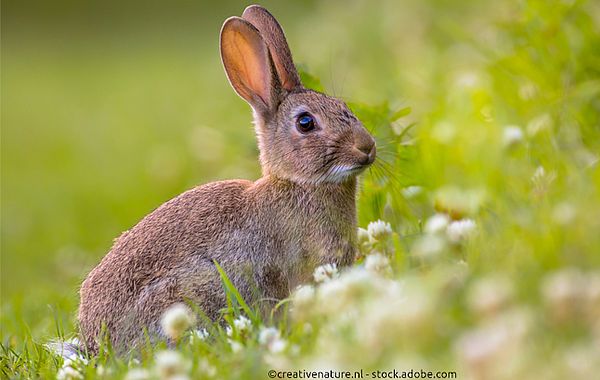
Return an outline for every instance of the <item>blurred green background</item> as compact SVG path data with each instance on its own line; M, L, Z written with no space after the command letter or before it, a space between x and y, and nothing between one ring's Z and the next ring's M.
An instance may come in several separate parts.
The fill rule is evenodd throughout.
M218 36L224 18L240 14L248 2L236 1L114 2L59 1L55 2L4 1L2 5L2 296L4 305L15 299L34 299L42 302L24 302L23 307L36 309L36 315L47 313L45 297L61 293L67 303L75 302L78 282L109 248L114 238L164 201L197 184L227 178L255 178L260 175L249 107L231 91L220 62ZM352 100L377 103L385 99L408 100L405 79L418 80L428 68L408 69L427 55L441 34L432 32L431 5L389 2L290 2L272 1L263 3L282 22L297 61L322 80L328 91ZM448 20L463 12L454 5L447 4ZM435 57L429 57L429 65L437 65Z
M55 318L72 330L80 281L110 248L113 239L163 202L197 184L228 178L256 178L260 175L249 107L231 91L220 62L217 37L224 19L241 13L248 1L171 1L167 2L59 1L48 2L2 1L2 327L4 336L53 337ZM481 267L528 268L600 264L598 183L600 57L599 2L559 1L549 6L545 1L333 1L261 1L282 23L297 64L321 80L326 91L353 103L375 105L369 112L387 113L410 105L412 113L392 126L400 131L415 122L414 140L400 140L399 161L392 166L397 200L407 204L391 211L367 205L379 202L368 195L377 181L367 183L361 203L361 224L383 216L400 232L415 233L434 206L429 200L412 206L401 198L399 190L415 184L433 191L449 184L485 193L488 220L483 226L492 240L480 242L475 258L497 257ZM530 179L539 165L555 175L556 190L546 200L531 204ZM525 130L527 148L505 155L502 143L503 126L514 124ZM545 224L556 211L554 205L565 201L577 212L576 227L565 229L561 223ZM364 123L377 128L377 115L371 114Z

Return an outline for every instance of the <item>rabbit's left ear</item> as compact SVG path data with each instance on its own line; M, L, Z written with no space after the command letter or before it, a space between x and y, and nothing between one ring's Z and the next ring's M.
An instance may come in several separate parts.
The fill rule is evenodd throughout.
M278 77L282 87L289 91L302 87L302 84L296 68L293 62L291 53L283 31L280 25L274 17L264 8L258 5L251 5L244 10L242 17L257 28L264 39L268 47L276 69Z

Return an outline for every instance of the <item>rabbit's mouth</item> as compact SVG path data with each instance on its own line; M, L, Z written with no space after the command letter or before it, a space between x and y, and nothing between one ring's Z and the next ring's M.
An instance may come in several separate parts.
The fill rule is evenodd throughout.
M343 182L348 179L357 176L370 166L370 164L365 165L356 165L352 166L348 165L335 165L329 169L327 177L330 182L339 183Z

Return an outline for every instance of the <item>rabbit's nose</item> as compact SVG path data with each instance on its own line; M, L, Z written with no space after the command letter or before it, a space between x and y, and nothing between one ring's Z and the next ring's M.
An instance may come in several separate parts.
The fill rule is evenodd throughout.
M375 159L376 155L376 146L375 142L371 139L363 142L355 145L355 148L363 154L359 161L361 165L369 165L373 163Z

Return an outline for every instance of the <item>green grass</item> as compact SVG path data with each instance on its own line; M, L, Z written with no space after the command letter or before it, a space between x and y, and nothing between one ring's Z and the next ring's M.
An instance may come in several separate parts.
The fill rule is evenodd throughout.
M183 371L194 378L267 378L268 369L332 369L457 371L458 378L594 378L600 371L600 247L600 7L593 1L532 2L418 1L263 3L280 19L307 84L343 98L378 139L379 161L361 180L358 221L362 228L379 219L390 222L393 232L375 241L364 241L356 268L325 284L315 286L314 296L281 303L281 317L263 321L254 315L252 329L233 333L235 352L223 326L212 326L208 340L182 338L175 348L191 366ZM213 6L184 2L160 5L107 3L2 4L2 289L0 371L5 378L53 378L64 363L42 347L48 340L76 336L77 287L88 272L108 250L113 239L161 203L196 184L227 178L258 178L260 172L248 107L229 88L219 61L217 38L222 20L240 12L246 4L232 1ZM165 343L142 348L137 361L104 354L78 369L89 378L121 378L134 367L154 371L157 352L167 348ZM454 242L443 229L434 233L431 220L436 213L473 221L476 227L469 235ZM275 354L259 339L261 325L277 327L287 347ZM392 274L367 274L365 261L377 251L389 258ZM231 302L230 315L253 315L225 280Z

